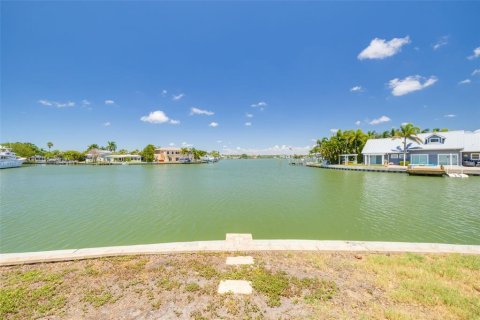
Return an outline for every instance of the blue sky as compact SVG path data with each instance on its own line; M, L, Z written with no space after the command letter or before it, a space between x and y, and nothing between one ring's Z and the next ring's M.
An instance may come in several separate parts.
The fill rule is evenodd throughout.
M330 135L332 129L358 128L382 131L409 121L423 128L443 127L471 130L480 129L480 3L470 2L378 3L326 2L97 2L1 2L1 141L29 141L44 147L47 141L53 141L55 148L84 150L91 143L103 144L113 139L120 148L142 148L149 143L157 145L193 145L199 148L229 152L279 153L290 148L297 151L312 145L312 139Z

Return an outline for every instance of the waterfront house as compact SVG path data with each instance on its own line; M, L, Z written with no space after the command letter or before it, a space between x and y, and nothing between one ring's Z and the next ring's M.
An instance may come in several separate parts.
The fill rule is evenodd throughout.
M128 154L111 154L104 156L104 162L115 163L130 163L128 162L135 163L140 163L142 159L140 155Z
M98 163L107 162L107 156L111 155L113 153L110 151L93 148L89 150L87 154L85 156L85 162L88 163Z
M407 140L407 152L406 159L410 164L421 165L466 165L470 166L480 164L480 129L473 132L460 130L459 131L439 132L424 133L416 135L421 139L422 143L419 143ZM369 139L362 150L365 164L372 165L385 164L385 163L398 165L404 159L403 146L403 139L383 138L385 139Z
M181 148L169 147L159 148L155 149L154 156L154 161L162 163L186 163L193 162L194 158L192 153L183 154Z

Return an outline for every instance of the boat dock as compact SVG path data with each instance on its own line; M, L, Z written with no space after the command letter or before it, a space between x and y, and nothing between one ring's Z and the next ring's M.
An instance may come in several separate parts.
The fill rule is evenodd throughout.
M305 165L311 167L327 169L338 170L355 171L374 172L397 173L407 173L411 174L406 167L393 165L385 166L376 166L354 165L324 165L319 163L309 162ZM446 167L443 172L444 174L446 173L465 174L469 176L480 176L480 167L462 167L457 166L453 167Z

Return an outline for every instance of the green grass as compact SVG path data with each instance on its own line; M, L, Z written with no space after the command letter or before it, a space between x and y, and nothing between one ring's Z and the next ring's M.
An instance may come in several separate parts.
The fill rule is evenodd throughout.
M186 284L185 289L188 292L196 292L200 290L200 286L196 283L192 283L194 282Z
M89 303L95 307L96 308L100 307L110 302L113 302L113 295L111 292L104 290L90 290L85 293L84 297L84 301Z

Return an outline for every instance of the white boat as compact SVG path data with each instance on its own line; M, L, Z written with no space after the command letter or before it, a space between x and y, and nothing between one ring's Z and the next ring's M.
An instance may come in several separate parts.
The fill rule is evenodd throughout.
M17 157L17 155L8 148L6 147L0 146L0 169L19 167L21 166L26 159L24 158Z

